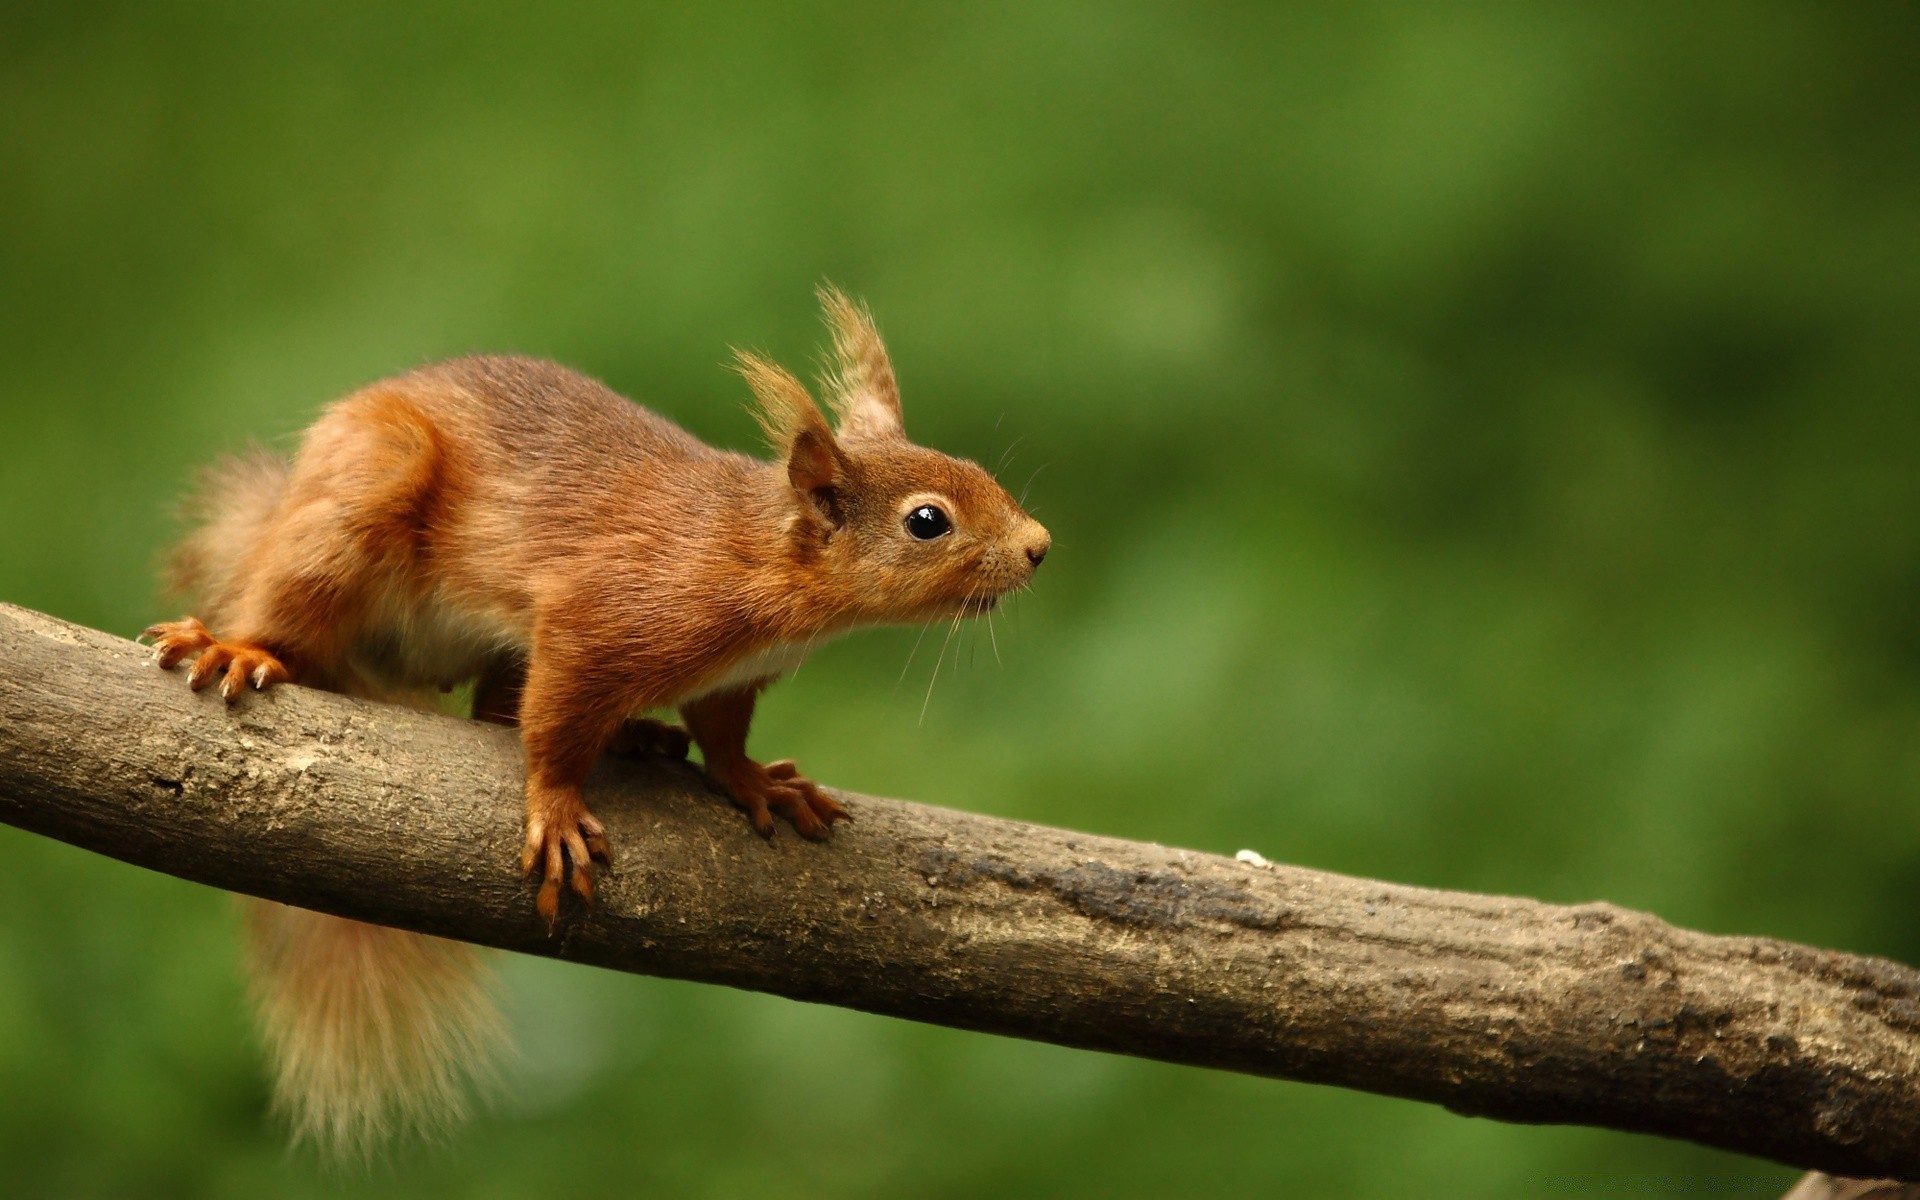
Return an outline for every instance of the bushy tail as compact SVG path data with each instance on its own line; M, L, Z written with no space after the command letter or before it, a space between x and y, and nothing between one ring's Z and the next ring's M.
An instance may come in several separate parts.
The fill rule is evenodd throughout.
M440 1134L467 1116L470 1091L494 1085L493 1066L505 1037L485 985L484 964L472 946L256 900L248 903L253 990L267 1046L275 1064L274 1106L290 1121L296 1142L308 1142L339 1158L365 1157L395 1134Z
M505 1040L480 954L472 946L248 898L248 964L260 1025L273 1067L275 1108L290 1122L295 1138L337 1158L365 1158L392 1136L408 1133L440 1134L466 1116L473 1088L489 1086ZM291 469L284 459L258 449L209 467L186 511L194 526L172 553L167 572L170 590L196 605L196 615L218 633L228 629L252 551L270 531L287 489ZM375 697L406 703L412 696Z
M201 620L216 631L227 631L244 580L245 559L267 533L285 495L291 471L288 461L258 446L240 455L223 459L204 469L183 511L190 525L187 535L172 549L164 573L169 594L193 602Z

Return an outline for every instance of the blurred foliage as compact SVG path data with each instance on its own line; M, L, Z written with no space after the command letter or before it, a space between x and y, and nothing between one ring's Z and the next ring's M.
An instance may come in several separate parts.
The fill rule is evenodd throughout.
M477 349L541 352L590 371L716 442L752 441L725 347L754 344L802 367L821 343L809 291L825 277L868 297L889 336L918 438L994 465L1055 532L1057 551L1018 610L947 648L903 630L860 635L827 650L767 700L754 743L840 785L1096 831L1420 883L1645 907L1680 923L1920 960L1920 32L1911 7L1858 4L679 6L92 4L7 6L0 44L0 597L125 634L164 614L151 569L192 466L251 438L283 443L331 396L416 362ZM501 978L526 1055L493 1119L362 1179L329 1178L270 1127L221 895L0 829L0 1173L16 1195L518 1196L599 1185L663 1196L1285 1195L1773 1195L1787 1170L1648 1137L1470 1121L1418 1104L1061 1050L708 988L509 960Z

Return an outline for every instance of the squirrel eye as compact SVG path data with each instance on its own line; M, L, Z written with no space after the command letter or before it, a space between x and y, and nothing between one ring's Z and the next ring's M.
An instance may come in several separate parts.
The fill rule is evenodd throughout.
M910 512L905 519L905 526L909 534L917 540L926 541L933 540L951 531L952 523L944 511L934 505L921 505Z

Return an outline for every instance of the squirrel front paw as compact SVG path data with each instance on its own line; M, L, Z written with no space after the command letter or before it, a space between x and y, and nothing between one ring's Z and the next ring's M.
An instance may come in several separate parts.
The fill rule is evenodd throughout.
M592 903L594 895L591 860L611 862L604 827L586 807L577 788L555 788L529 784L525 843L520 861L524 878L540 880L536 908L551 929L557 921L562 881L567 878L570 864L572 889L586 905Z
M144 630L140 636L153 639L156 663L163 669L171 669L186 658L198 654L186 679L191 690L200 691L218 675L223 675L220 691L225 701L231 705L248 686L260 690L291 679L291 672L276 654L255 642L224 642L214 637L202 622L190 616L177 621L157 623Z
M763 765L743 758L738 765L723 773L719 780L737 806L746 811L755 829L762 837L771 838L775 832L771 811L777 808L802 837L816 841L825 840L834 821L852 820L851 814L810 780L800 775L793 760L782 760Z

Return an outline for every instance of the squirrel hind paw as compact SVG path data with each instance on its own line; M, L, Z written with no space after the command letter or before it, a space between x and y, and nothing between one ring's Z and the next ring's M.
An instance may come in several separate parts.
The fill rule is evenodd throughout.
M185 658L214 644L216 640L201 621L189 615L177 621L157 623L146 628L139 636L153 642L154 660L162 669L170 669Z
M198 655L186 679L191 690L200 691L219 676L221 696L231 705L248 686L260 691L291 679L291 672L277 654L257 643L244 641L226 642L219 640L196 618L186 617L178 621L161 623L148 627L140 636L154 640L154 660L162 669L170 669L190 657Z

